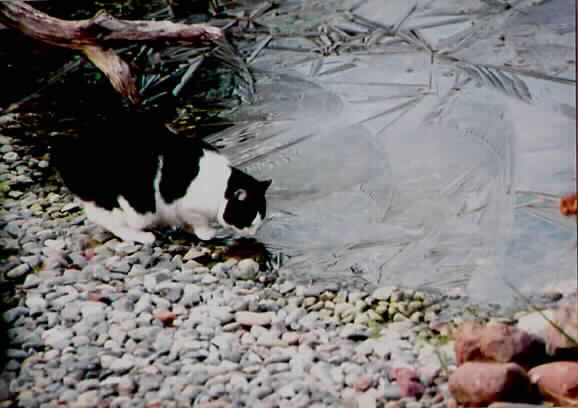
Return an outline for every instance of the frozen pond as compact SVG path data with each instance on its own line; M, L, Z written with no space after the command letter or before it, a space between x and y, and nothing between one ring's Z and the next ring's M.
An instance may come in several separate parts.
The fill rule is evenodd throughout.
M256 177L272 178L270 219L262 228L257 238L288 256L284 267L303 280L334 280L363 279L378 284L437 289L464 288L474 301L508 302L513 293L504 280L531 294L550 282L576 277L576 220L560 216L556 198L561 194L575 191L575 2L571 0L533 1L510 1L507 8L502 0L469 1L447 0L371 0L361 3L328 1L295 6L292 2L255 20L282 28L252 44L251 66L256 78L257 101L238 113L239 124L211 139Z

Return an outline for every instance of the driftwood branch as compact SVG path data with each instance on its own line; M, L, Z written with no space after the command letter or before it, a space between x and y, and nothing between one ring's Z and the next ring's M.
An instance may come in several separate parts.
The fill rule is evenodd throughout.
M92 19L82 20L64 20L52 17L34 8L22 1L0 1L0 24L20 31L26 35L41 41L58 46L79 50L108 77L113 87L122 95L134 103L138 103L137 90L128 64L117 55L111 48L113 41L137 41L167 39L175 39L192 41L215 40L221 38L223 34L221 29L207 24L184 24L165 21L124 20L118 19L104 11L99 11Z

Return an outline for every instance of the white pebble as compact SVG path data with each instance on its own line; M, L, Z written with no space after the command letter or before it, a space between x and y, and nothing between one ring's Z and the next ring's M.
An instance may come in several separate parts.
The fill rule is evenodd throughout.
M235 320L239 323L243 325L252 326L261 326L268 325L272 322L273 314L270 312L259 313L255 312L240 311L235 314Z

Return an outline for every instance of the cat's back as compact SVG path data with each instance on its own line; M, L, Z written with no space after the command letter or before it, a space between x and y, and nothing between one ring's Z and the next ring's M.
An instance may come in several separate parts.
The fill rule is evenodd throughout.
M55 136L51 141L51 161L57 169L64 183L72 193L84 201L90 201L101 207L109 210L118 207L118 197L123 196L141 213L154 211L154 195L153 182L158 170L159 156L162 151L162 140L169 132L163 124L152 121L145 121L140 116L138 121L133 118L125 120L114 120L98 123L84 129L74 136Z
M134 209L140 213L156 212L155 197L158 189L164 201L171 203L185 195L189 186L199 176L201 159L208 154L217 154L215 149L204 142L193 137L177 134L169 130L163 122L145 114L126 114L118 118L100 122L86 128L73 137L53 137L51 145L51 154L53 163L59 172L64 183L70 191L82 200L92 202L98 206L110 210L118 207L118 196L124 197Z

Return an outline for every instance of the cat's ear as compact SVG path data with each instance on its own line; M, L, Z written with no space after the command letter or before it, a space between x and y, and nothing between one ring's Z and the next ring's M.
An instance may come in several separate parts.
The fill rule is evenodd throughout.
M263 192L264 192L269 188L272 183L272 180L270 179L268 180L260 181L260 184Z
M247 196L248 195L246 190L244 189L238 189L234 192L234 196L238 201L242 201L246 200Z

